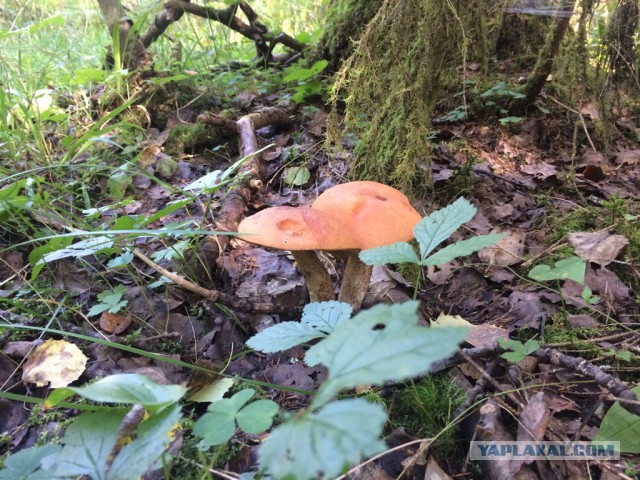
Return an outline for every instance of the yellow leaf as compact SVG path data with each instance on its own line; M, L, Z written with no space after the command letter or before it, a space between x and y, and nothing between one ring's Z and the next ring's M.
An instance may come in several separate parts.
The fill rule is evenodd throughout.
M38 386L44 386L48 384L52 388L65 387L80 377L85 368L87 358L77 346L63 340L55 340L51 339L36 347L28 357L25 363L22 377L23 381L34 383Z
M470 328L475 328L472 324L460 316L458 315L453 316L444 314L444 312L441 312L437 319L431 322L431 327L445 327L462 326Z

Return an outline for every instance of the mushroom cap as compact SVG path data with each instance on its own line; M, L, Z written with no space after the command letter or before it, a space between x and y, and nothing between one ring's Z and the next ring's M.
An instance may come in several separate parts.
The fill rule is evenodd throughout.
M413 229L422 217L411 205L407 197L401 192L389 186L377 182L367 181L357 181L338 185L331 188L322 193L312 204L312 208L332 216L346 226L358 243L358 248L367 249L398 242L411 240L414 236Z
M243 220L238 227L239 239L258 245L286 250L343 250L359 248L358 243L343 224L324 212L307 207L299 207L280 206L265 209Z

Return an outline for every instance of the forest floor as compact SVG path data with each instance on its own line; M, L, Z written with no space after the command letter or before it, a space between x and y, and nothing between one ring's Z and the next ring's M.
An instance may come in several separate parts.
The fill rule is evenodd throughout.
M491 347L499 337L533 341L573 358L581 358L632 385L640 379L640 340L637 333L640 309L640 178L639 119L623 111L612 111L608 126L612 140L605 147L593 134L603 123L591 104L576 110L545 97L549 113L536 112L513 123L501 124L495 119L436 124L433 136L433 195L413 202L423 217L465 196L479 211L451 241L494 232L509 234L497 247L429 269L375 267L364 306L409 300L414 294L414 277L421 275L416 293L423 319L436 319L440 313L459 316L481 329L465 347ZM207 258L214 237L190 239L139 235L127 246L189 282L240 298L289 309L291 313L252 313L218 305L200 295L162 281L158 269L130 257L121 268L111 262L120 249L89 255L68 254L48 263L36 280L30 279L31 240L16 233L0 254L2 320L11 324L50 327L159 354L242 378L273 384L261 393L289 411L308 405L310 396L280 389L276 385L315 392L326 376L323 368L302 363L302 346L271 355L246 350L246 338L275 323L297 319L308 300L306 285L289 253L261 248L233 238L221 257ZM118 154L132 146L139 150L137 170L121 185L115 175L95 175L96 184L87 186L90 196L105 196L89 219L96 228L130 229L124 218L147 218L146 230L178 229L215 230L217 215L234 183L191 198L186 187L214 170L226 170L237 153L236 138L195 123L204 108L211 113L229 112L235 118L277 103L282 95L248 91L231 98L208 97L191 103L180 85L169 83L159 88L169 96L141 108L144 140L116 135L101 147L101 155ZM518 363L509 363L494 352L438 374L439 380L423 380L364 391L387 405L391 419L388 443L393 446L440 434L450 424L452 411L462 405L465 393L494 395L513 417L498 422L501 435L488 437L494 440L522 439L522 429L536 431L551 440L593 440L614 395L575 368L554 364L549 358L528 356ZM274 145L261 155L263 188L253 190L246 215L270 206L306 206L329 187L346 182L356 140L347 135L339 149L325 146L327 107L317 102L296 109L291 127L264 127L257 131L258 146ZM396 478L404 468L407 478L423 478L426 465L435 462L456 478L480 477L479 467L466 464L464 449L475 430L477 408L436 444L433 457L414 444L378 460L361 478ZM200 385L207 380L182 366L85 340L77 341L88 358L80 383L118 373L142 373L163 384ZM4 445L14 452L54 435L62 417L48 418L46 412L26 408L22 401L0 399L0 432L9 432ZM26 331L3 333L0 376L4 391L43 398L49 388L22 381L22 365L40 338ZM621 462L537 464L539 478L587 478L591 470L603 478L639 474L638 458L627 457ZM533 281L527 274L537 265L550 265L574 255L586 261L584 285L572 280ZM229 455L217 465L238 474L254 466L258 439L248 434L236 437ZM30 222L64 233L69 224L45 210L29 212ZM65 308L65 315L48 317L34 306L36 293ZM418 412L430 407L445 388L449 395L430 425ZM328 254L325 259L337 284L343 265ZM56 210L79 214L71 199ZM121 190L120 199L107 203L105 193ZM192 405L185 408L196 418L203 410ZM30 308L15 308L26 294ZM86 158L81 153L73 161L81 167ZM193 256L198 251L206 268Z

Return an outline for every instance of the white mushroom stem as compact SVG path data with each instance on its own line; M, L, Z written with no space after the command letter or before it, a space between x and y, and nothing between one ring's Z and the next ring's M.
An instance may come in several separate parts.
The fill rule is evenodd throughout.
M346 262L345 269L342 283L338 298L339 301L349 303L355 312L359 311L368 289L372 272L372 266L364 264L360 259L358 255L358 251L349 253Z
M309 292L311 302L315 302L335 300L335 296L333 283L329 274L315 252L312 250L300 250L291 252L297 264L298 269L302 274L306 281Z

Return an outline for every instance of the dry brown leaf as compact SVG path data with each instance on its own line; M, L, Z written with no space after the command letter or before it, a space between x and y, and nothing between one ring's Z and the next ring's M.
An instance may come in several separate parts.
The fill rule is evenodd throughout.
M120 334L124 332L132 323L132 319L131 315L123 315L114 313L104 312L101 316L99 322L100 328L108 333Z
M49 339L34 349L25 362L22 377L23 381L34 383L40 387L48 385L52 388L65 387L79 378L84 370L88 359L77 346L63 340L55 340Z
M570 243L574 249L577 256L586 260L605 266L612 262L618 255L623 248L629 243L626 237L622 235L612 235L605 231L599 232L577 232L569 234L568 238Z
M478 252L480 259L484 262L492 265L507 266L513 265L522 261L525 245L526 234L524 230L510 229L501 230L496 229L491 233L505 233L508 235L498 242L491 246L483 249Z

